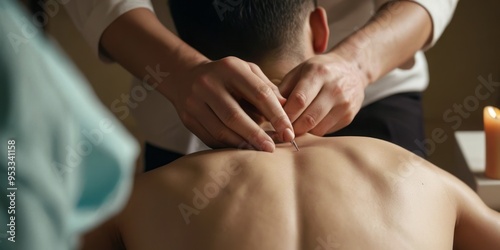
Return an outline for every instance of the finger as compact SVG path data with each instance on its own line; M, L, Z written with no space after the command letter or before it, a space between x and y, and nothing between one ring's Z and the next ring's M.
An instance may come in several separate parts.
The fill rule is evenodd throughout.
M207 145L212 148L219 148L238 145L245 141L245 140L224 126L217 117L208 106L204 105L200 109L194 110L195 116L184 117L183 121L185 121L186 127L191 131L196 131L197 136ZM193 117L203 118L203 124L198 120Z
M266 132L273 140L274 141L279 143L280 142L279 135L274 131L266 131Z
M289 96L287 101L284 106L285 111L292 122L295 122L297 119L305 110L312 102L317 96L322 88L323 83L321 78L310 75L303 75L302 79L298 82Z
M256 107L268 121L270 121L277 133L280 133L280 141L290 141L294 139L293 128L289 119L282 106L271 87L263 82L262 80L251 71L241 69L237 74L233 76L232 81L237 83L240 92L245 99Z
M302 66L300 65L290 71L282 80L282 81L278 87L281 94L286 98L288 98L293 89L300 78Z
M261 124L266 121L265 116L264 118L257 109L251 104L245 101L240 101L242 102L238 102L243 109L244 111L255 123L260 125Z
M320 136L331 133L335 132L349 125L352 121L356 113L350 110L346 110L346 107L341 106L337 106L332 109L316 127L310 131L313 134Z
M278 98L278 99L282 105L284 104L286 100L282 95L276 84L269 80L269 79L256 64L252 63L249 63L250 68L254 74L255 74L265 83L270 87Z
M222 87L218 88L213 88L209 90L215 92L210 94L206 100L211 109L217 116L223 125L244 139L254 147L260 150L270 152L274 151L275 146L272 140L244 111L228 92L224 91ZM225 134L215 135L217 140L219 136L224 138ZM210 128L209 131L213 131Z
M193 117L189 116L189 118L186 117L182 118L182 120L187 129L196 133L196 136L204 143L211 148L219 148L224 146L224 145L213 138L204 127L204 126L195 119Z
M323 88L318 95L308 107L304 111L297 119L293 124L296 134L302 134L307 132L315 128L327 115L335 106L335 102L325 88Z

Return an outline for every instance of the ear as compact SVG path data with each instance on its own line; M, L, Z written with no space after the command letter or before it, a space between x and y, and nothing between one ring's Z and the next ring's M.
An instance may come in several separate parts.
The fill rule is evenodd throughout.
M317 7L310 15L309 22L312 34L312 43L315 54L320 54L326 51L328 45L329 37L329 28L327 19L327 15L325 9L321 7Z

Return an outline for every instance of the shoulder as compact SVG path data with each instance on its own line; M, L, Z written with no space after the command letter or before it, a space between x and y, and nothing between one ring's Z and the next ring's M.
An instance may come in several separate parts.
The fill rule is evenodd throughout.
M113 250L124 250L125 248L118 228L116 223L115 218L111 218L111 219L99 226L86 233L82 238L82 244L81 249L84 250L104 249Z

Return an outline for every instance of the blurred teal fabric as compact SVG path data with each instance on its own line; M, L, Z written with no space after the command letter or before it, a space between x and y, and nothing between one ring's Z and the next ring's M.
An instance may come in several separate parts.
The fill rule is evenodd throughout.
M81 234L104 221L123 207L131 189L135 162L139 148L134 140L108 110L103 107L83 78L72 65L44 36L40 30L33 25L33 17L27 14L17 2L12 0L0 0L0 196L0 249L53 250L78 249L78 239ZM13 169L8 169L7 147L9 140L15 140L15 179L11 186L8 180L8 171L12 175ZM15 188L15 214L12 214L11 201L9 188ZM9 232L10 216L15 216L15 239Z

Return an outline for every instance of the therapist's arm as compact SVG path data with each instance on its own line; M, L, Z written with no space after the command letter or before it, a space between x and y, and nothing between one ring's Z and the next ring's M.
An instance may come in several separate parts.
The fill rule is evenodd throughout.
M291 141L294 137L293 128L282 106L285 100L274 85L267 78L256 65L231 57L216 61L211 61L185 43L163 26L150 10L143 8L138 8L127 12L116 19L104 30L100 42L101 49L106 54L140 79L145 79L174 104L181 119L188 128L208 145L212 147L246 147L251 145L255 148L270 152L274 150L274 142L238 105L236 98L241 98L253 104L272 124L278 133L278 137L283 141ZM238 93L242 96L233 96Z
M436 40L433 34L433 20L430 12L422 4L415 1L392 1L382 6L371 20L363 27L345 39L330 51L325 54L314 57L300 65L290 72L283 81L280 87L288 100L284 108L291 120L297 134L308 132L319 135L335 132L349 124L360 109L364 98L364 91L366 87L397 67L403 68L409 68L413 66L413 58L416 52L426 47ZM432 0L435 6L437 2L451 2L445 1ZM445 27L439 27L441 33Z

